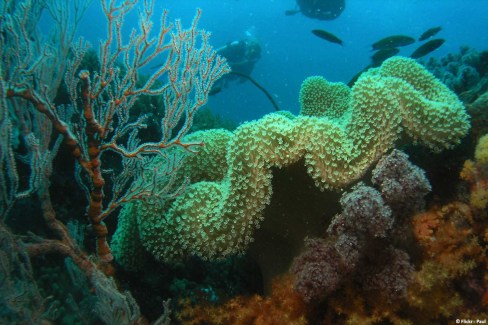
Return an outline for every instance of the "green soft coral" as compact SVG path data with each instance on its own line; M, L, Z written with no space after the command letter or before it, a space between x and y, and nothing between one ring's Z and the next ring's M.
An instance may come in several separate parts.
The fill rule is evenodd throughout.
M253 231L259 227L263 218L263 210L270 201L272 193L272 167L284 167L303 159L308 172L319 189L339 189L356 181L385 153L393 148L403 131L415 141L423 144L434 150L441 150L458 144L469 128L468 117L462 104L452 92L415 61L407 58L395 57L384 62L380 68L373 69L362 75L350 91L341 84L329 84L322 78L311 89L308 81L304 83L300 98L304 112L296 117L289 114L276 113L268 115L259 120L243 124L232 133L218 133L213 130L200 132L197 138L206 143L210 140L212 150L192 157L184 169L193 179L193 184L167 208L139 203L131 203L122 210L121 214L133 214L137 225L136 229L129 230L123 223L131 218L122 217L114 240L120 242L120 238L139 238L146 250L162 261L174 261L188 255L196 255L206 259L213 259L244 252L253 238ZM131 245L119 245L114 248L116 255L131 254L131 250L120 253L116 247L126 247ZM138 232L137 236L123 236L126 231ZM193 177L193 168L198 169L198 177ZM331 93L314 95L314 91ZM219 140L213 140L217 133ZM132 259L120 258L126 262Z
M311 76L304 80L301 87L299 96L300 106L300 114L310 116L316 116L321 117L326 116L332 118L340 118L348 108L350 100L351 90L348 86L343 83L337 82L336 83L330 82L321 76Z

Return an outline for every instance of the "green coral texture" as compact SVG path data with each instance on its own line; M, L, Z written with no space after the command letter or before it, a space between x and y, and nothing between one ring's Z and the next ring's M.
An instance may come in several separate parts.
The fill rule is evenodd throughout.
M138 253L142 246L158 260L166 262L179 260L191 254L206 259L215 259L244 252L253 238L253 232L262 224L264 207L269 204L272 193L272 167L280 168L299 161L306 165L308 173L320 190L340 189L358 180L381 156L394 147L396 141L406 135L415 142L437 151L457 145L469 129L468 117L462 104L450 90L414 60L401 57L387 59L379 68L370 70L362 75L351 89L341 83L331 83L320 77L311 77L304 81L300 93L301 112L298 116L283 112L270 114L258 120L245 123L232 132L221 130L208 130L189 135L187 139L203 141L205 145L200 153L189 158L180 172L192 179L184 193L165 205L147 204L140 202L128 204L123 208L113 243L115 257L127 268L137 269L136 260L130 256Z

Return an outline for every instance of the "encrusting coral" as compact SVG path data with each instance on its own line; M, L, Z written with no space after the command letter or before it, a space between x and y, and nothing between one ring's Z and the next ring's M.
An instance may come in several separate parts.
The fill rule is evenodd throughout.
M461 46L458 53L450 53L441 58L437 58L431 57L426 64L426 67L445 84L459 95L464 103L471 103L479 97L480 95L488 90L488 51L478 51L467 46Z
M168 205L136 203L127 205L122 209L113 247L116 258L120 261L131 261L121 255L137 253L137 241L122 244L121 238L128 240L139 238L144 248L160 261L174 261L188 255L195 255L207 259L219 258L244 251L253 239L253 232L261 223L265 206L270 202L272 191L271 180L273 167L283 168L302 159L316 186L322 190L342 188L357 180L385 153L393 147L402 133L436 151L456 145L469 129L469 123L463 105L451 91L415 61L407 58L395 57L385 61L381 67L369 71L361 76L348 95L343 91L338 91L341 100L328 99L327 103L333 107L324 107L322 113L317 113L316 94L301 91L302 111L306 112L308 104L314 106L309 111L320 116L293 115L277 113L268 115L259 120L243 124L215 147L219 153L213 161L203 155L196 155L188 165L189 169L199 167L203 176L186 188L185 192ZM332 91L337 87L344 89L343 85L332 85L316 88ZM210 141L212 131L201 131L200 136L210 135L203 142ZM222 179L212 177L217 169ZM138 225L128 227L123 224ZM133 232L129 237L126 231Z

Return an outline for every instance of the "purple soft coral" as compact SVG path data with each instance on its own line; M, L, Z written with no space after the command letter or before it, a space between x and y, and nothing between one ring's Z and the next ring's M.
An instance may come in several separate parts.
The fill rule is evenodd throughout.
M389 247L378 257L376 263L370 267L366 267L363 271L364 275L363 286L364 290L369 290L377 292L391 302L401 299L406 297L408 285L412 280L414 272L414 267L410 264L408 254L402 250L391 247Z
M385 201L391 208L397 217L411 214L424 209L424 198L431 190L431 186L425 175L424 171L411 163L408 159L408 155L398 150L393 150L389 155L385 155L378 163L372 174L372 182L380 188Z
M335 216L327 229L328 239L306 239L306 250L294 260L291 270L295 275L295 288L307 302L320 301L334 291L348 279L352 278L363 284L363 289L377 292L389 301L404 297L414 269L409 262L408 253L389 245L389 240L395 236L396 241L403 239L397 233L403 233L403 223L394 222L396 218L421 209L424 203L423 198L430 190L430 185L422 170L410 163L407 155L400 151L394 150L391 154L381 159L373 173L373 182L381 189L381 193L375 189L360 183L354 187L352 192L344 194L341 199L342 213Z
M326 297L330 293L336 290L341 283L344 277L352 268L345 265L335 248L332 244L321 239L306 239L305 243L306 247L305 251L294 260L291 270L295 275L295 290L303 297L306 302L319 301Z
M359 234L363 234L369 237L386 237L388 231L391 229L393 221L390 208L385 204L379 192L372 188L361 183L354 187L352 192L344 194L340 201L342 208L342 213L334 218L329 227L328 232L332 234L336 234L344 232Z

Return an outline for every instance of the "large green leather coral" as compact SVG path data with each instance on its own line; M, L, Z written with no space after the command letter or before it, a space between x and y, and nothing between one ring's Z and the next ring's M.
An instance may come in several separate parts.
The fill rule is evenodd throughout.
M196 167L198 176L183 194L165 206L131 203L123 208L113 247L116 258L128 267L136 268L125 255L137 253L141 245L160 261L174 261L188 255L196 255L206 259L214 259L245 251L253 236L254 230L260 226L265 206L270 202L272 191L272 167L284 167L302 159L309 174L319 189L339 189L359 179L384 153L393 148L402 133L436 151L457 145L469 129L468 117L462 104L452 92L419 64L409 58L395 57L384 62L382 66L364 73L349 92L343 84L329 83L323 78L304 82L300 95L303 113L296 117L290 114L275 113L242 125L232 133L221 130L200 131L198 137L213 149L192 157L184 169L190 174L192 169ZM335 93L341 100L334 98Z

